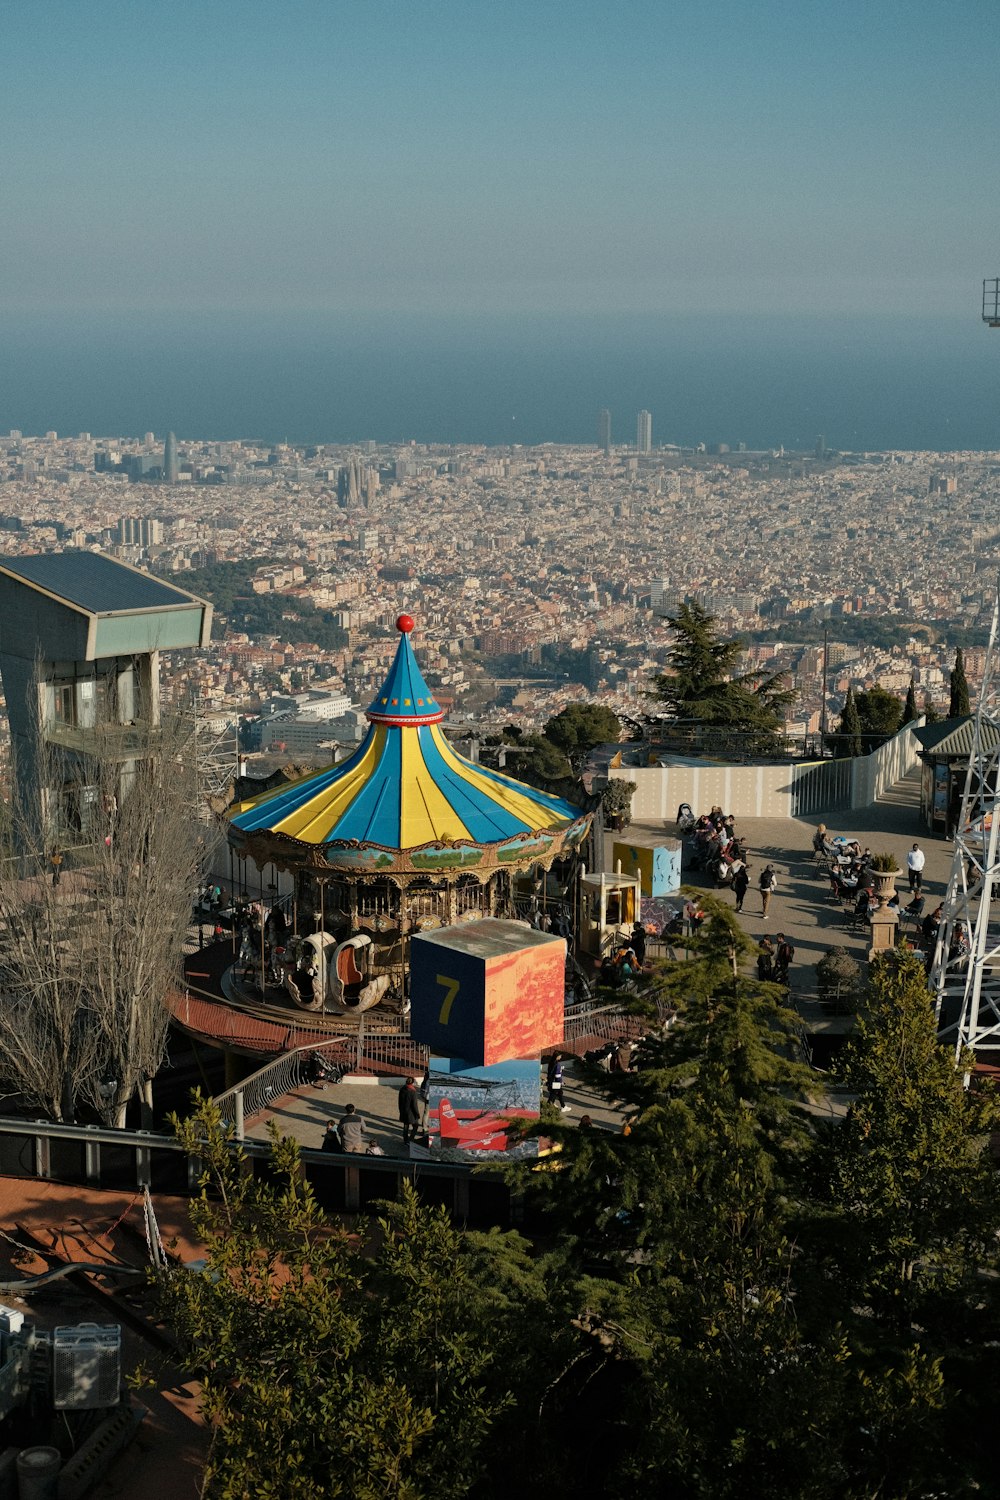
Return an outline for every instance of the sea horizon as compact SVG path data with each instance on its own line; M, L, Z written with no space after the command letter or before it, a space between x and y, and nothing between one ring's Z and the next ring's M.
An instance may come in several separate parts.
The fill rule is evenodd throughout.
M638 410L651 411L653 443L811 450L820 436L831 450L991 451L1000 447L1000 339L983 326L973 303L968 317L684 314L490 314L163 312L9 312L0 316L0 431L124 437L171 429L188 440L220 441L247 438L298 444L407 443L492 446L596 443L598 410L611 410L613 445L634 445Z

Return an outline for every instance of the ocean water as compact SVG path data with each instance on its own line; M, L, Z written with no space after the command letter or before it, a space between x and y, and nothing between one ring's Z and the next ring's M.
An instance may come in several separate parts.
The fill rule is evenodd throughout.
M125 435L172 429L185 438L257 438L295 442L582 443L595 442L598 409L611 409L613 442L633 444L638 409L653 413L653 441L812 449L820 433L830 447L845 449L987 449L1000 447L1000 333L981 324L974 295L965 319L580 316L441 317L397 315L99 314L20 314L0 319L0 430Z

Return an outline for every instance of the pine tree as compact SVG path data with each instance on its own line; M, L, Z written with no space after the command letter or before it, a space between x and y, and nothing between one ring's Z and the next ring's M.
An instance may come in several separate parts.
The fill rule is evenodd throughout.
M715 627L717 621L694 599L682 604L675 615L666 617L675 637L667 658L668 671L654 679L654 693L669 709L673 717L691 726L705 726L728 733L734 747L760 754L775 750L784 722L784 708L795 699L795 693L783 687L781 674L766 674L759 671L733 676L746 644L741 639L719 640Z
M956 651L955 662L951 675L949 713L949 717L967 716L971 713L969 691L964 668L963 650L960 646Z
M520 1396L537 1409L547 1384L559 1371L560 1339L571 1345L571 1328L555 1323L543 1275L518 1235L464 1236L451 1225L446 1210L423 1208L407 1183L364 1243L324 1216L302 1171L296 1143L274 1134L270 1176L259 1181L211 1102L200 1101L190 1121L173 1121L181 1145L204 1164L201 1194L190 1205L191 1220L207 1248L205 1274L169 1271L159 1280L160 1313L177 1338L183 1365L200 1380L202 1411L213 1434L202 1495L213 1498L272 1495L287 1500L322 1500L331 1496L465 1497L487 1470L485 1451L494 1423L506 1419Z
M856 703L853 686L849 686L839 726L839 736L837 742L837 755L844 757L854 757L862 755L861 730L861 722Z
M898 731L901 726L902 703L895 695L880 687L875 687L854 696L861 728L861 740L864 753L870 753Z
M857 1098L832 1141L832 1196L839 1215L840 1240L835 1254L846 1298L907 1330L915 1317L932 1323L934 1305L947 1305L952 1319L956 1294L977 1299L983 1295L982 1273L997 1262L997 1235L1000 1230L1000 1184L988 1150L988 1133L1000 1123L1000 1112L991 1086L975 1090L962 1087L966 1063L957 1065L952 1051L938 1044L923 964L901 948L873 962L868 996L843 1066L843 1079Z
M530 1174L530 1186L551 1202L550 1228L561 1241L567 1275L575 1274L582 1339L576 1370L581 1399L599 1388L603 1431L628 1438L609 1455L589 1450L588 1490L620 1499L643 1492L706 1500L765 1495L834 1500L850 1495L926 1493L913 1482L937 1475L934 1417L943 1397L939 1362L907 1347L895 1355L847 1338L838 1321L825 1266L802 1254L801 1243L814 1211L805 1194L812 1180L815 1118L802 1107L822 1086L798 1056L797 1021L779 987L747 977L756 951L729 910L708 898L709 921L692 940L692 960L660 967L651 990L659 1009L677 1007L673 1027L641 1046L637 1073L594 1076L593 1081L629 1107L632 1128L627 1136L555 1126L561 1148L557 1169Z
M902 721L903 725L912 723L918 717L916 701L915 678L911 675L902 713Z

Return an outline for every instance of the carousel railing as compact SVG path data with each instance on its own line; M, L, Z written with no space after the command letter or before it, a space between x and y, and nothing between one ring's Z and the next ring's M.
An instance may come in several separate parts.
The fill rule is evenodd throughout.
M285 1097L312 1083L317 1060L344 1071L363 1072L365 1064L379 1068L397 1068L401 1075L409 1073L422 1074L429 1061L429 1050L406 1036L379 1035L367 1038L360 1031L358 1037L342 1036L334 1040L303 1045L271 1061L212 1100L225 1121L233 1126L238 1139L243 1139L246 1122L254 1119Z

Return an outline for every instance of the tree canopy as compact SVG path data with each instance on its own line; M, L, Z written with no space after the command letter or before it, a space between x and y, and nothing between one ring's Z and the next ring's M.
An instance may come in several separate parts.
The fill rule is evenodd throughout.
M654 679L654 695L668 708L673 719L684 725L727 732L733 741L753 753L768 753L777 748L784 723L784 708L794 700L795 693L783 686L781 675L758 671L733 675L746 646L742 639L721 640L715 628L716 620L697 600L688 600L667 621L675 635L667 654L667 671Z
M860 725L862 751L867 754L876 749L899 730L903 721L903 705L896 696L882 688L876 687L869 690L857 693L855 699Z
M600 744L617 742L621 734L621 725L616 715L606 706L578 703L567 706L545 724L542 735L567 757L574 770L579 770L591 750Z
M854 757L862 755L861 721L852 684L848 689L840 721L838 735L835 741L835 755L846 757Z

